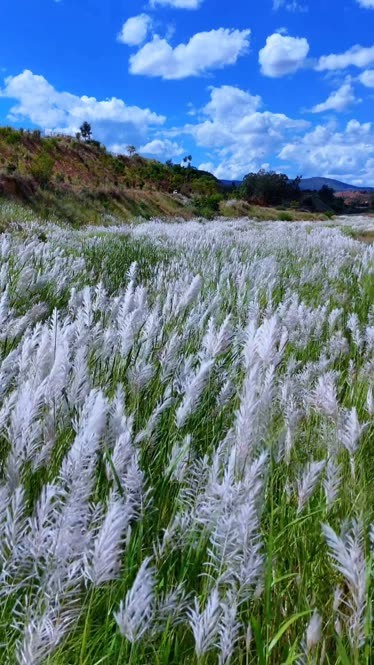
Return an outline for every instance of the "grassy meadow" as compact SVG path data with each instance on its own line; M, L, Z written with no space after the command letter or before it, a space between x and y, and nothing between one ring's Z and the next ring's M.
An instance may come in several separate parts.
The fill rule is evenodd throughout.
M372 623L374 530L374 313L373 244L354 239L373 231L369 217L347 231L326 222L253 222L244 219L209 222L141 222L122 227L87 227L80 230L18 217L11 206L4 211L0 247L0 662L9 665L247 665L314 664L369 665L373 646Z

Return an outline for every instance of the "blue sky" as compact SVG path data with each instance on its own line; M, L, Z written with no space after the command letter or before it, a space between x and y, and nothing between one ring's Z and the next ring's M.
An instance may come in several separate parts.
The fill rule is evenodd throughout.
M92 124L94 136L116 152L125 152L127 144L134 144L143 155L178 162L186 154L192 154L194 165L208 169L223 178L237 178L262 167L283 171L291 175L326 175L358 184L374 185L374 0L167 0L78 0L2 0L2 21L0 29L0 123L74 133L85 118Z

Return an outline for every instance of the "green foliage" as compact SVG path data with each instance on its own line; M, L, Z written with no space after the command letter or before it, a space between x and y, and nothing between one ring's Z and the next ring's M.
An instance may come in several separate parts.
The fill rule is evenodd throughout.
M318 193L321 200L330 208L336 212L342 212L344 209L344 201L340 198L335 196L334 190L326 185L323 186Z
M194 208L197 214L207 219L212 219L218 215L220 203L224 198L222 194L217 193L207 196L196 197L194 200Z
M0 140L4 139L5 143L9 145L14 145L18 144L21 140L21 132L13 129L14 128L8 127L0 127Z
M30 169L30 172L34 179L42 186L46 186L50 181L52 177L55 161L52 156L45 152L40 152L34 159Z
M281 212L278 217L279 221L293 221L293 215L287 212Z
M6 138L6 143L9 145L16 145L20 143L21 138L21 134L15 131L11 132L10 132Z
M278 205L282 203L298 200L300 196L300 184L301 178L289 179L287 175L277 173L270 171L261 170L257 173L251 173L245 176L241 188L242 193L244 197L251 201L255 201L267 205Z
M43 143L43 147L44 151L51 153L53 153L59 145L59 141L57 137L49 137L45 139Z
M126 168L125 164L122 159L117 157L118 158L113 158L111 164L116 174L121 175L125 174Z
M100 141L92 139L89 139L87 142L88 144L93 146L98 149L104 152L106 152L106 148L105 147Z
M80 128L80 133L82 138L86 141L90 140L92 137L92 129L90 124L86 121L84 121Z

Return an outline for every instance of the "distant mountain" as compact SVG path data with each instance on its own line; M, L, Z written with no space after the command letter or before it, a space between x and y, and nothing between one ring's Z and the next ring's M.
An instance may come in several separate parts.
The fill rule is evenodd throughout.
M318 191L325 185L331 188L336 192L353 191L374 191L374 187L359 187L336 180L324 177L313 177L309 178L304 178L301 180L300 187L301 190L312 190Z
M228 180L223 179L219 180L219 182L223 187L228 188L240 186L242 183L242 181L236 180Z
M319 191L325 184L336 192L361 191L374 191L374 187L360 187L349 184L333 179L325 177L311 177L309 178L303 178L300 185L300 190L306 190ZM225 188L229 188L242 185L240 180L219 180L220 184Z

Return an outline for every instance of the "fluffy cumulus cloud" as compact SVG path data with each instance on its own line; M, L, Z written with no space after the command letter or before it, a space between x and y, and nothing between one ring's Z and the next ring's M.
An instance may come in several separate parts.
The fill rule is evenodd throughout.
M369 88L374 88L374 69L370 70L367 70L362 73L359 77L360 82L365 86Z
M165 121L165 117L157 114L148 109L143 109L137 106L129 106L121 99L113 98L100 101L93 97L84 96L80 97L66 92L58 92L43 76L35 75L29 69L18 75L5 78L5 86L0 92L0 96L17 101L10 111L9 119L18 122L25 120L31 121L35 125L48 130L58 130L70 133L77 131L82 122L86 120L92 124L95 138L107 143L112 142L114 137L120 141L137 144L145 138L150 128L162 126Z
M168 139L154 139L139 148L139 152L143 154L153 156L159 158L171 158L181 156L185 152L181 146L177 143Z
M151 0L151 6L161 5L175 8L180 9L196 9L200 7L203 1L204 0Z
M333 92L325 101L314 106L311 110L314 113L319 113L329 111L334 111L341 112L346 110L351 105L360 101L356 99L353 87L348 81L342 85L338 90Z
M330 54L326 56L322 56L319 60L316 67L317 71L332 71L345 69L352 66L358 68L364 68L374 64L374 46L368 47L363 47L359 45L355 45L343 53L339 54Z
M342 131L338 131L335 124L319 125L311 131L284 146L278 156L287 163L296 164L301 172L305 175L316 175L322 173L326 176L344 179L355 184L374 185L374 132L370 122L362 123L352 119L346 125Z
M247 52L249 46L250 30L238 30L222 28L196 34L185 44L181 43L174 48L165 40L156 35L130 58L130 72L134 74L167 79L182 79L192 76L199 76L210 70L222 68L236 63L239 57Z
M272 113L268 111L261 111L262 102L260 97L233 86L223 86L219 88L212 88L210 92L210 100L202 110L200 120L194 124L187 124L183 129L177 128L174 135L187 134L193 138L198 146L207 149L211 157L210 161L204 162L201 167L214 173L217 177L237 179L250 171L266 166L269 155L289 140L289 136L305 130L310 125L302 120L294 120L281 113Z
M118 41L127 45L136 46L144 42L148 34L151 24L151 20L149 16L145 13L130 18L124 23L121 31L118 36Z
M259 51L259 61L262 73L266 76L275 78L290 74L295 72L303 66L309 52L309 45L307 39L285 35L278 33L274 33L267 38L266 45Z
M374 0L357 0L359 5L364 8L373 9L374 9Z

